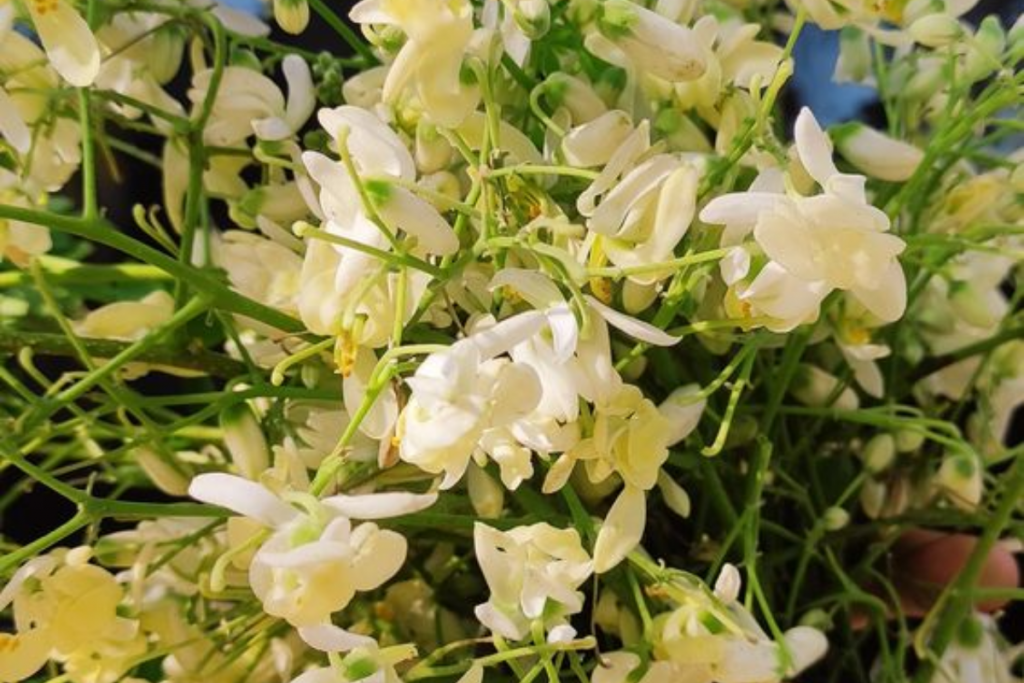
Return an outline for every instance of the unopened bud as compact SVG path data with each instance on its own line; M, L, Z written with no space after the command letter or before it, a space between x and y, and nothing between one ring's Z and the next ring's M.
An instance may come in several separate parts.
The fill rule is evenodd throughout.
M975 509L981 500L983 489L983 481L980 468L976 458L969 454L959 453L945 457L933 481L937 486L946 491L951 502L958 507L967 511Z
M187 495L190 478L152 449L147 447L141 447L134 450L132 454L136 461L157 488L161 491L169 495L178 497Z
M263 432L251 408L244 401L222 410L220 417L220 425L223 432L224 443L237 469L243 477L255 481L269 466L269 449Z
M513 20L521 31L531 40L538 40L547 34L550 28L551 22L550 6L547 0L521 0L513 13Z
M918 43L927 47L936 48L947 46L962 36L963 30L959 22L953 17L948 14L940 13L926 15L914 21L908 29L910 36Z
M918 450L924 442L925 438L921 432L909 429L900 429L895 434L895 441L897 450L901 453L906 453Z
M826 509L822 517L822 524L825 530L830 531L837 531L846 527L849 523L850 519L850 515L845 509L838 507L831 507Z
M309 20L309 11L307 0L274 0L273 7L275 20L282 30L293 35L301 33L307 27Z
M734 603L738 599L742 584L742 580L738 569L730 563L723 564L723 566L714 586L714 593L721 601L727 605Z
M860 454L866 470L873 474L881 473L890 467L896 455L896 439L888 433L874 435L866 444Z
M504 507L504 487L492 478L485 470L472 462L467 471L467 485L470 501L477 515L485 519L493 519L500 516Z

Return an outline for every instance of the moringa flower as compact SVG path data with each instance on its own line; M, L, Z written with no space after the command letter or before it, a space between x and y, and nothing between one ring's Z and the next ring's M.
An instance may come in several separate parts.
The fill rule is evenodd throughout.
M540 523L503 532L478 522L474 527L474 550L490 592L489 601L476 607L475 614L484 625L497 634L513 640L521 640L529 635L532 622L541 621L550 638L571 639L576 634L565 618L582 611L585 596L577 589L592 574L592 564L576 529L558 529L546 523Z
M901 317L906 307L906 281L897 257L906 247L902 239L888 233L890 222L886 214L867 202L864 177L839 173L831 159L831 144L809 110L804 108L798 116L795 135L797 152L802 166L823 191L811 196L756 191L723 195L711 201L701 212L701 220L708 223L728 224L734 235L752 232L754 240L767 257L789 276L827 292L836 289L846 290L869 311L884 322L892 322Z
M450 128L458 126L477 105L480 96L478 86L467 84L463 77L463 62L474 35L473 8L468 0L363 0L352 8L349 17L358 24L381 24L395 26L405 33L407 40L390 66L383 88L383 101L394 106L403 95L413 93L429 118L438 125Z
M405 560L407 543L403 536L368 521L353 525L352 520L375 520L416 512L432 505L436 500L436 494L420 495L402 492L355 495L338 495L319 500L309 494L295 493L280 497L255 482L228 474L213 473L195 476L189 490L191 496L201 501L225 507L266 527L271 533L253 557L249 567L250 586L268 614L284 619L296 627L307 641L315 641L334 613L346 607L357 592L376 589L400 570ZM289 500L300 506L302 510L289 504Z

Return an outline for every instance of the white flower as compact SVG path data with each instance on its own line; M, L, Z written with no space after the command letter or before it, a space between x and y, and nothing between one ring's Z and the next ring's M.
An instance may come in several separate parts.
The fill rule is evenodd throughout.
M671 155L658 155L648 159L625 174L614 188L606 195L587 220L588 229L600 236L600 247L611 262L620 267L631 267L655 264L672 258L674 249L686 233L695 214L699 174L696 169ZM650 284L671 274L670 270L628 276L632 281L643 284Z
M416 169L412 155L395 133L371 113L353 106L344 106L319 111L319 120L324 129L346 145L377 213L391 231L401 230L416 239L415 254L447 255L457 250L458 241L452 229L434 207L408 190L388 181L415 181ZM315 241L308 247L302 271L299 304L302 317L312 331L326 334L336 332L346 311L351 319L362 300L349 300L348 295L362 287L371 273L382 264L374 257L351 247ZM314 152L305 152L302 159L311 176L320 186L318 210L324 219L324 229L328 232L379 250L388 250L388 239L368 213L355 183L344 164ZM426 286L423 277L410 279Z
M407 381L413 392L399 419L400 458L428 472L445 475L441 488L449 488L461 479L476 449L488 430L505 427L532 411L540 399L540 383L534 370L527 365L496 357L537 333L546 321L540 313L529 312L508 319L458 342L445 351L430 355ZM519 475L505 483L518 486Z
M963 683L1018 683L1020 679L1014 673L1014 669L1022 655L1020 647L1011 647L1007 645L994 618L986 614L974 613L958 629L956 638L945 651L930 683L940 683L953 680Z
M638 547L641 542L646 523L646 499L644 490L627 483L611 507L599 531L594 550L594 571L600 574L611 570L624 560L628 554Z
M213 261L225 270L233 288L249 298L287 313L295 313L298 309L299 284L303 258L291 249L273 240L241 230L231 230L221 234L221 239L214 243Z
M486 627L506 638L521 640L529 634L531 623L539 619L549 633L558 628L562 636L572 638L576 631L567 630L566 617L582 611L585 596L576 589L592 574L592 564L576 529L558 529L546 523L540 523L527 527L517 527L504 532L477 522L474 528L474 547L476 556L491 593L487 603L477 606L475 614Z
M224 69L209 121L204 130L204 139L209 145L236 146L255 133L260 139L274 141L290 139L306 122L314 110L316 101L309 67L301 57L289 54L282 62L282 68L288 87L287 100L273 81L256 70L239 66L229 66ZM195 107L200 107L206 99L214 72L212 67L195 73L188 95Z
M701 219L708 223L728 224L733 238L751 230L758 246L777 268L778 275L795 278L818 291L845 290L880 320L890 323L902 316L906 306L906 285L903 272L897 258L906 246L901 239L887 232L891 224L884 213L867 202L864 177L840 174L832 161L830 141L807 108L801 111L796 124L796 146L802 166L824 191L812 196L788 195L757 191L724 195L713 200L701 211Z
M80 683L90 680L85 666L101 668L109 672L112 681L125 673L132 659L145 651L145 644L138 633L138 622L119 616L118 609L126 592L111 573L89 562L93 550L87 546L70 550L62 549L33 559L20 568L0 593L0 611L12 604L17 633L0 633L0 681L18 681L30 677L51 658L66 663L71 680Z
M291 683L401 683L401 678L395 670L395 665L415 656L416 648L412 646L399 645L381 649L375 644L367 644L352 649L332 667L310 669L293 679Z
M99 72L101 60L99 44L84 18L79 14L69 0L29 0L26 4L33 24L53 68L72 86L86 87L92 84ZM0 4L0 15L12 11L9 0L3 0Z
M598 27L600 32L588 35L585 42L587 49L619 66L633 68L637 74L649 74L671 82L690 80L700 77L706 69L706 61L701 44L691 30L628 0L607 0L599 5Z
M463 62L474 34L472 5L466 0L363 0L352 8L349 16L355 23L395 25L406 34L407 40L391 65L383 89L383 102L394 105L406 93L413 93L433 123L450 128L458 126L477 105L480 96L477 85L465 85L462 78Z
M346 637L344 631L330 625L331 615L347 606L357 592L377 588L397 573L405 561L407 543L404 537L393 531L381 529L371 521L353 525L351 519L373 520L411 513L427 508L436 501L436 494L386 493L358 495L338 495L319 500L310 495L298 493L288 496L306 511L301 512L259 484L231 475L215 473L200 475L193 479L189 493L198 500L222 506L262 524L272 532L253 557L249 569L250 586L268 614L282 618L298 628L304 639L315 647L323 639ZM369 639L347 634L348 642L360 644Z

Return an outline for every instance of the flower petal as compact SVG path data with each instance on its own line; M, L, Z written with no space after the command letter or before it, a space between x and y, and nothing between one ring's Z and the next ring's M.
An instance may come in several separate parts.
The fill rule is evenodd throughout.
M668 347L673 346L680 342L682 337L673 336L647 323L626 315L607 306L589 295L585 297L593 309L609 324L637 340L657 346Z
M101 62L99 44L85 20L67 0L57 0L43 12L37 8L43 3L31 2L27 3L33 23L54 69L73 86L84 87L91 85L98 75Z
M646 523L646 500L644 491L637 487L626 485L612 506L598 534L594 549L594 571L599 574L604 573L614 568L632 551L640 544Z
M796 120L794 134L797 150L802 164L812 178L824 187L830 178L839 173L832 159L832 146L828 137L822 129L809 108L803 107Z
M345 652L358 647L371 647L376 646L376 641L369 637L349 632L333 624L327 623L318 625L299 627L298 632L303 641L312 648L325 652Z
M367 520L377 520L415 513L431 507L438 499L437 493L415 494L407 492L385 492L379 493L356 495L341 494L323 499L322 503L339 514L352 519Z
M197 500L226 508L239 514L256 520L270 527L279 527L296 518L299 513L263 486L238 476L221 473L209 473L196 476L189 485L189 495Z

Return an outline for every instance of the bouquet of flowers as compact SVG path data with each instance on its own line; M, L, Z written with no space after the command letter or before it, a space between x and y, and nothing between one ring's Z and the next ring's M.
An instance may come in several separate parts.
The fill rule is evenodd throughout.
M455 682L767 683L779 680L1008 683L1021 680L1010 615L1024 596L1014 555L1024 534L1024 446L1012 444L1013 411L1024 399L1022 74L1024 23L972 14L973 0L290 0L248 10L216 0L0 0L0 682L337 683ZM839 36L835 79L875 88L880 121L823 126L812 110L786 106L799 37L823 29ZM134 175L157 188L124 191Z

